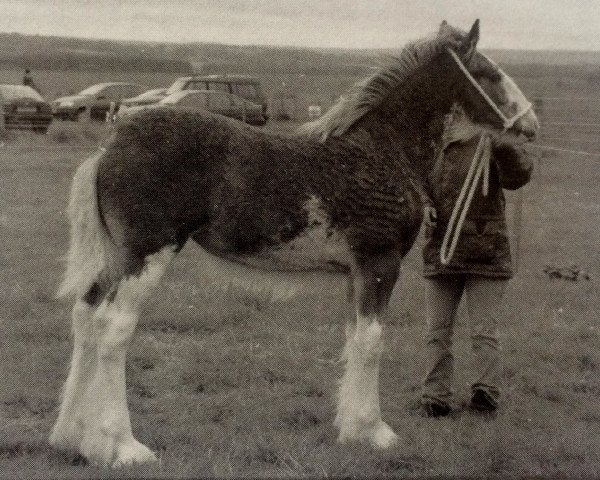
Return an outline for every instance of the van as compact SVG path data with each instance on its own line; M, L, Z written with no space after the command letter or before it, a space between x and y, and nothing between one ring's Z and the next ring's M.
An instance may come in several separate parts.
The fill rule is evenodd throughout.
M267 99L262 89L259 78L246 75L236 75L222 74L220 75L208 75L184 77L177 79L167 90L167 94L177 91L190 89L197 90L210 90L221 91L233 94L262 106L263 110L263 116L268 120L267 110L268 104Z

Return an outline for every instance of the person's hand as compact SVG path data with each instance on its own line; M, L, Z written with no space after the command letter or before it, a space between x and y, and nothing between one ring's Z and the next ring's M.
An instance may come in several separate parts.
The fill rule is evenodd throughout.
M437 226L437 213L436 208L430 205L426 205L423 210L424 223L426 227L432 229Z
M492 136L491 140L491 144L493 149L511 149L513 150L522 147L522 145L514 134L506 134L498 136Z

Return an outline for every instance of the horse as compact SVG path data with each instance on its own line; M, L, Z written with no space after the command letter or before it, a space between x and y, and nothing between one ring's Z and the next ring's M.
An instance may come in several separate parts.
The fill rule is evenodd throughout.
M224 283L232 281L221 275L228 272L247 284L260 285L263 277L275 291L282 275L298 275L304 272L330 272L337 278L349 280L357 317L346 326L345 371L340 382L335 421L341 442L362 441L381 449L393 446L399 437L381 417L378 378L383 339L381 319L399 275L400 263L411 247L421 226L423 206L428 198L428 178L435 158L448 142L447 116L460 109L471 131L521 139L534 137L539 124L530 104L509 76L478 50L479 20L467 33L443 22L437 33L407 44L390 63L353 87L319 119L305 124L294 134L275 134L215 114L158 109L146 111L117 125L105 147L81 163L74 176L69 200L70 242L66 272L58 295L76 297L72 312L73 352L57 418L49 442L59 448L74 448L94 464L117 466L156 461L154 453L133 436L127 404L125 371L126 353L144 304L149 299L171 261L190 238L200 246L200 264Z

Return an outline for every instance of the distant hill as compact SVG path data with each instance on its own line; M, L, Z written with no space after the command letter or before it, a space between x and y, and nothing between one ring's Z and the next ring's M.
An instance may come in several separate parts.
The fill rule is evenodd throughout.
M329 74L359 75L369 71L379 63L378 58L390 54L397 54L399 50L355 49L318 49L266 46L241 46L206 43L189 43L185 44L84 39L65 37L23 35L15 33L0 33L0 68L14 67L53 70L166 72L179 73L219 73L228 72L264 74L268 73ZM491 56L505 66L510 73L522 76L545 74L566 70L571 64L581 67L591 73L600 72L600 52L509 50L487 50Z
M36 36L0 33L0 67L13 67L52 70L73 70L100 71L104 70L119 71L151 71L181 73L188 73L192 71L192 66L188 60L167 55L160 55L151 50L147 50L143 45L129 44L114 41L79 39L75 38L44 36Z
M152 71L186 73L194 72L211 73L231 72L246 73L302 73L307 74L336 73L359 74L369 69L368 63L372 63L373 55L356 51L333 52L329 53L311 49L263 46L239 46L205 43L193 43L183 44L148 42L132 42L105 40L96 40L48 36L33 36L14 33L0 33L0 67L12 67L54 70L79 70Z
M492 57L499 62L513 65L528 64L561 65L577 65L600 66L600 51L551 50L506 50L493 49L489 50L484 50Z

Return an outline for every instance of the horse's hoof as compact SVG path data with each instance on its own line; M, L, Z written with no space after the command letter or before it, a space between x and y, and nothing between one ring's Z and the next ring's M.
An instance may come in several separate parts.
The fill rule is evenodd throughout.
M399 438L389 426L384 422L380 421L374 430L370 440L373 446L379 449L385 449L389 448L393 446L397 443Z
M338 438L338 443L345 443L355 441L367 441L376 448L381 449L386 449L391 447L396 444L399 438L389 426L384 421L379 420L374 427L365 428L360 431L356 428L345 431L340 431Z
M66 426L62 424L60 425L55 425L48 440L49 444L53 447L59 449L68 449L77 448L82 437L81 429L71 426Z
M157 461L155 454L146 446L134 439L132 439L127 442L117 447L117 455L115 460L112 465L112 468L121 468L134 465L153 463Z

